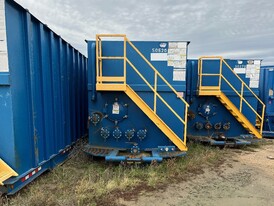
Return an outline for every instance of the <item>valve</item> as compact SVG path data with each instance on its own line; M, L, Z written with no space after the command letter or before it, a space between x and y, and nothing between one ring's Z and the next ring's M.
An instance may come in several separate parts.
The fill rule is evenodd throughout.
M140 147L139 149L138 145L133 145L133 147L131 149L131 154L139 154L140 152Z
M196 115L193 111L189 111L188 113L188 117L192 120L195 119Z
M101 120L102 114L100 114L96 112L95 112L93 113L92 113L90 117L89 116L89 120L94 124L95 127Z
M223 124L223 129L225 130L229 130L230 128L230 122L227 122Z
M221 122L214 124L214 129L216 130L220 130L222 126Z
M147 130L146 129L142 129L137 132L137 137L142 141L146 136Z
M203 123L199 122L197 122L195 123L195 127L198 131L199 130L203 129L204 125L203 127Z
M117 141L120 137L121 139L122 134L121 130L117 127L113 132L113 136Z
M205 129L208 130L212 129L212 124L210 122L206 122L205 125Z
M101 136L102 137L106 140L110 135L110 131L106 128L102 127L101 130L100 134Z
M128 140L130 140L134 137L135 131L134 129L128 129L127 131L126 129L125 136Z

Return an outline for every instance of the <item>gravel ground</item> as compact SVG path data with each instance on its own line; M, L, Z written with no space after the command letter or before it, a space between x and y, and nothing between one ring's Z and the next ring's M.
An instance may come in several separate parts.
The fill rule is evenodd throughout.
M257 205L274 205L274 158L274 145L266 145L250 151L240 150L231 150L231 158L227 158L225 163L215 168L205 168L201 174L195 175L187 181L175 184L169 185L165 188L140 194L136 200L125 200L124 198L120 198L116 201L118 205L141 205L159 205L157 206L166 205L178 206L185 205L234 205L246 205L250 206Z

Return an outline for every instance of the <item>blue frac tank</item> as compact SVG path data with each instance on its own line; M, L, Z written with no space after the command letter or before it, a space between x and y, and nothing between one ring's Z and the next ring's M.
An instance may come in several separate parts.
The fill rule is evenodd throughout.
M87 77L87 58L79 52L27 11L14 1L10 0L0 1L1 5L0 16L1 36L2 40L1 45L0 74L0 159L0 192L13 194L47 170L51 169L66 159L69 153L71 146L77 139L86 134L87 110L87 91L86 87Z
M252 140L261 138L264 112L264 103L258 98L261 60L239 59L224 59L218 56L208 57L202 57L196 60L187 58L188 42L162 41L130 42L125 35L98 35L95 41L88 41L88 52L89 58L88 62L89 118L89 143L86 147L86 152L94 156L101 156L110 161L160 161L164 158L182 155L187 151L186 138L216 145L228 145L233 146L250 144ZM111 37L122 38L123 40L110 41L103 39ZM262 108L259 113L258 107Z
M88 81L89 119L89 143L86 148L87 152L95 156L102 156L111 161L161 161L164 157L184 155L187 149L185 145L185 128L184 121L188 104L182 101L186 91L186 70L187 48L189 42L182 41L178 42L157 41L145 42L137 41L133 42L127 41L101 41L102 71L98 68L96 70L96 59L98 62L98 53L96 58L96 41L88 41ZM167 59L169 55L173 58L178 58L167 63ZM100 78L104 78L106 82L100 83ZM173 142L181 147L179 151ZM124 50L126 44L126 61ZM123 89L126 84L129 88ZM156 72L152 67L157 68ZM153 92L156 87L157 92Z

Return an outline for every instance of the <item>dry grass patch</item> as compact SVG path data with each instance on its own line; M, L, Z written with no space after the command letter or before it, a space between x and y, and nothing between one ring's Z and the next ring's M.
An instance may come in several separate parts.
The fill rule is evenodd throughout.
M186 157L171 159L167 160L160 164L154 163L150 165L117 165L106 163L103 161L95 161L79 150L83 144L79 144L76 148L71 158L64 164L41 176L35 181L22 190L14 196L7 199L1 200L4 205L91 205L115 205L115 200L117 194L131 195L134 190L134 195L138 195L138 193L147 188L152 189L164 184L188 179L190 175L202 173L202 170L205 165L215 166L220 164L227 150L221 150L217 148L210 147L194 144L190 144L188 153Z

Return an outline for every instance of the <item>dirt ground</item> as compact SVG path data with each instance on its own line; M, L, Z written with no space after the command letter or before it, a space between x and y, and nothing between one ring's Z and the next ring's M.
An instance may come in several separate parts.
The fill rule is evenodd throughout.
M199 175L195 175L187 181L175 184L173 184L155 191L141 193L136 199L130 200L125 200L124 198L120 198L116 201L118 205L126 205L130 206L135 205L141 206L158 205L158 206L165 205L175 206L188 205L234 205L249 205L247 206L259 205L263 206L274 205L274 158L274 145L266 145L259 148L253 149L247 151L243 150L232 150L230 159L228 156L226 162L216 168L206 168Z

